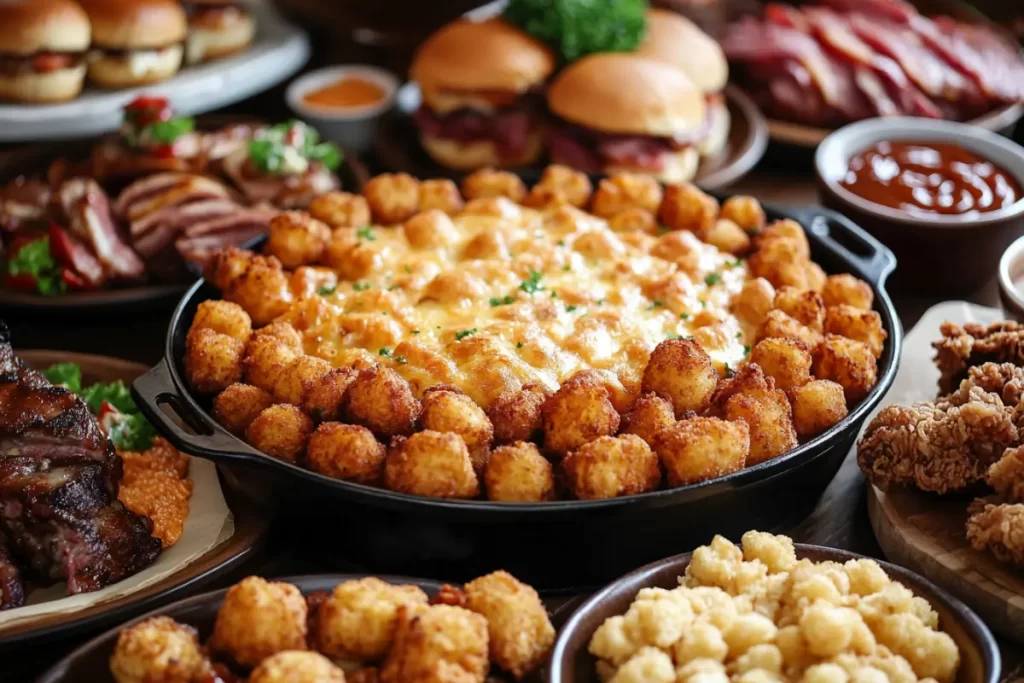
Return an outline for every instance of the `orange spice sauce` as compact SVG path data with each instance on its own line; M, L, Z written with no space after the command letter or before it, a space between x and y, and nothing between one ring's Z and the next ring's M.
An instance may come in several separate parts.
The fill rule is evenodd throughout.
M385 96L385 89L373 81L357 76L345 76L332 83L318 89L313 90L305 94L302 99L305 104L318 107L343 109L369 106L380 102Z

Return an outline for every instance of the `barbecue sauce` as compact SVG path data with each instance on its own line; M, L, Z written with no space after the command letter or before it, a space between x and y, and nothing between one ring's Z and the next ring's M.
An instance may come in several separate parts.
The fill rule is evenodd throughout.
M303 102L313 106L332 108L353 108L369 106L379 102L385 97L385 90L379 85L369 80L355 76L342 78L328 85L303 95Z
M1021 183L1003 169L956 144L932 142L886 142L878 144L854 156L842 184L846 189L871 202L917 215L952 215L967 216L993 212L1012 205L1022 197Z

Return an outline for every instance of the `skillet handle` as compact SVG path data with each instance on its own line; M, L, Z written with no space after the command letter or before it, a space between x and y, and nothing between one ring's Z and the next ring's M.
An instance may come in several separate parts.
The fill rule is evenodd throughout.
M864 278L880 287L896 267L897 261L891 250L844 215L832 210L819 207L785 207L780 212L793 217L831 249L859 267Z

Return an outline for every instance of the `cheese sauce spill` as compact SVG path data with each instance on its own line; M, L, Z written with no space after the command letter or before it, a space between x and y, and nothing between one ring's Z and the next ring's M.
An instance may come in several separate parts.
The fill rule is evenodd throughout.
M385 95L384 89L375 82L356 76L349 76L340 79L326 86L311 91L303 96L303 102L312 106L341 109L363 107L372 105L381 101Z

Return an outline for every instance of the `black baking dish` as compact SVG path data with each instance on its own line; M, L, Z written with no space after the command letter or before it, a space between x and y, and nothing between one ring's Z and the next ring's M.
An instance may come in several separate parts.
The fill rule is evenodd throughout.
M192 395L182 366L185 338L199 302L220 297L214 287L199 281L189 289L171 318L163 362L135 382L132 390L143 412L178 449L228 465L264 469L291 536L307 537L321 552L331 552L378 572L401 573L466 579L501 567L540 588L551 589L601 584L647 562L706 543L715 533L737 535L752 528L780 529L805 517L834 476L854 442L867 415L878 405L895 377L902 341L902 329L884 282L896 265L893 253L843 216L821 208L766 208L769 219L792 217L805 226L814 259L828 272L849 272L872 284L876 306L889 337L879 364L879 383L848 417L825 433L781 457L719 479L685 487L607 500L517 504L423 498L333 479L260 453L219 426L210 416L208 399ZM189 428L182 429L160 406L175 412Z

